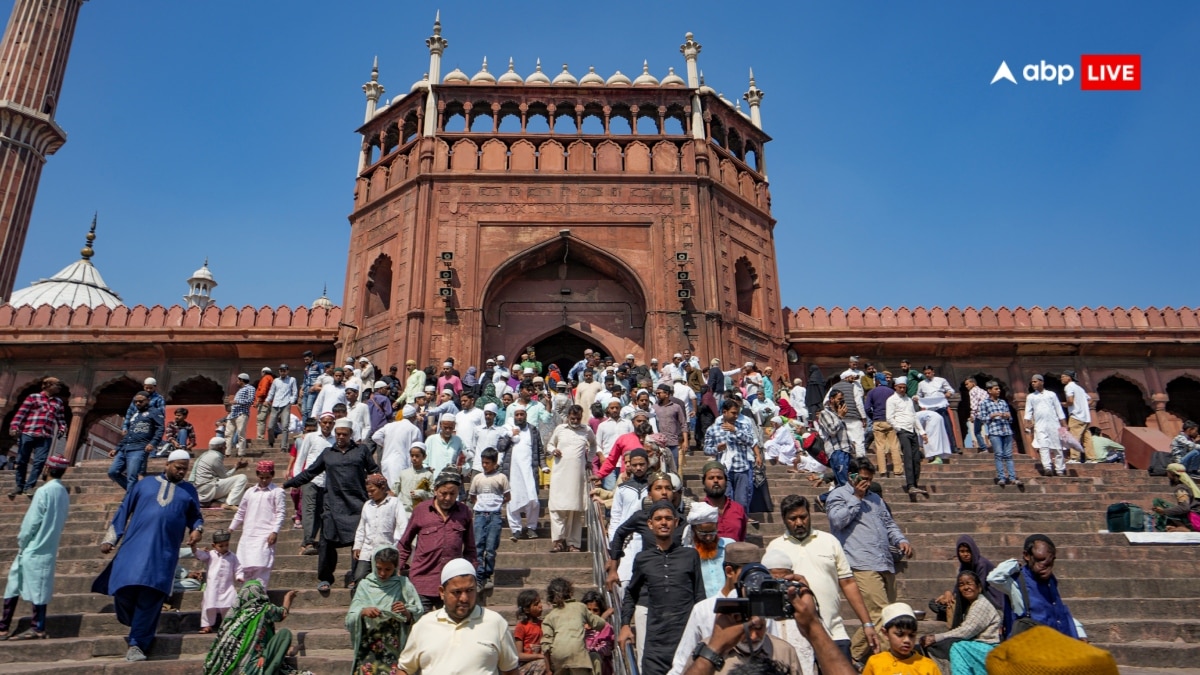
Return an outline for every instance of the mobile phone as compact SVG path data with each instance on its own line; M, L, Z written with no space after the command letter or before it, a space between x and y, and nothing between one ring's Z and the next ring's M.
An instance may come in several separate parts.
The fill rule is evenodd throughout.
M848 480L851 485L857 484L859 481L860 475L856 472L849 474Z

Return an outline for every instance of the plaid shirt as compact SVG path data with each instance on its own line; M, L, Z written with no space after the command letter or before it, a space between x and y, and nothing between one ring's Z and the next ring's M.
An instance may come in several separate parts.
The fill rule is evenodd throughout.
M818 426L830 453L834 451L852 452L853 447L848 435L844 421L835 411L827 407L821 411L818 420Z
M979 386L975 386L969 391L970 413L972 418L979 418L982 404L991 397Z
M41 392L37 392L27 397L12 420L10 427L13 437L22 434L38 437L52 437L56 435L60 438L64 436L66 431L65 409L61 399L50 397Z
M183 447L190 449L194 448L196 444L196 438L193 425L186 421L181 424L173 420L167 427L163 437L163 441L168 442L173 440L178 441L179 436L181 431L186 431L186 442Z
M753 449L757 443L751 423L740 414L734 423L736 430L732 432L726 430L722 427L723 419L719 418L706 431L704 442L704 450L706 454L720 458L723 453L717 446L721 443L726 443L726 450L729 454L729 461L726 468L732 473L744 473L752 471L754 460L754 454Z
M990 397L980 404L976 418L985 421L987 436L1007 436L1012 435L1011 418L1004 418L989 419L993 413L1007 413L1011 414L1011 410L1007 402L1003 399L992 400Z
M251 385L247 384L240 388L236 394L231 407L229 418L234 419L239 416L245 415L249 415L250 407L253 402L255 395L255 388Z

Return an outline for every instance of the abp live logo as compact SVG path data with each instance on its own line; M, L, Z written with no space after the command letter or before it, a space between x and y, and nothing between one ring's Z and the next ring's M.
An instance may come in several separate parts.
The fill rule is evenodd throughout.
M1141 56L1136 54L1113 55L1086 54L1081 56L1079 71L1081 90L1128 90L1133 91L1141 89ZM1075 68L1069 64L1056 65L1043 60L1039 63L1029 63L1020 70L1023 79L1028 82L1056 82L1059 86L1074 79L1076 74ZM1006 62L1002 61L992 80L992 84L1002 80L1017 84L1017 80Z

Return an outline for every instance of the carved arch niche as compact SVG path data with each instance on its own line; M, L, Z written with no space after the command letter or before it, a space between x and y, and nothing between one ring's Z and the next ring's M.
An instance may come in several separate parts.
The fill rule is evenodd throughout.
M760 285L758 274L747 257L743 256L736 260L734 267L735 280L736 302L739 313L751 316L757 316L758 302L758 290Z
M365 287L365 295L364 304L366 316L373 316L390 309L393 273L393 267L391 257L385 254L381 254L375 259L368 272Z

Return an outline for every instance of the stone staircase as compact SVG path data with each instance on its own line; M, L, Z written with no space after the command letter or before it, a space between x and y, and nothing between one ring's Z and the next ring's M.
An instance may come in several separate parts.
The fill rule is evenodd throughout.
M0 642L0 673L62 672L67 673L155 673L159 675L197 673L215 636L198 634L201 592L183 593L179 611L162 613L158 637L145 663L124 662L126 628L117 622L110 597L90 593L91 583L112 557L100 554L99 543L124 494L106 477L107 461L88 461L68 472L64 482L71 492L71 513L63 535L57 565L55 595L48 609L48 641ZM300 530L291 529L289 499L289 520L279 538L270 594L277 604L288 589L299 590L289 617L278 626L290 629L299 647L295 665L321 675L349 673L353 657L343 623L351 592L336 585L326 596L316 592L316 556L297 556L303 538ZM589 552L550 554L548 519L543 516L537 540L510 541L506 529L498 551L495 589L480 594L480 601L515 624L516 596L525 587L543 590L551 577L564 576L576 583L578 596L595 585ZM0 526L10 535L0 541L0 563L6 570L16 553L15 535L29 502L23 496L12 502L0 496ZM230 523L234 513L222 510L205 510L206 535ZM250 480L254 457L274 458L278 467L286 467L287 455L274 449L250 447ZM19 605L16 632L28 628L28 604ZM349 565L350 549L341 550L338 577ZM151 460L149 472L161 471L164 460ZM231 548L235 550L241 532L235 532ZM183 560L184 566L200 567L195 560Z
M1044 533L1056 542L1058 553L1055 571L1068 606L1084 626L1092 643L1111 651L1122 668L1193 668L1200 663L1200 577L1196 573L1197 547L1187 546L1131 546L1122 534L1100 533L1106 529L1105 510L1110 503L1129 500L1148 510L1153 497L1170 497L1167 480L1112 464L1069 464L1067 478L1038 477L1032 458L1017 456L1017 474L1027 483L1023 491L995 486L993 455L969 449L945 465L923 465L922 483L932 494L913 503L903 491L902 478L878 479L895 518L916 550L916 556L902 565L898 575L898 598L918 609L927 609L928 601L951 588L957 568L955 544L959 534L971 534L984 555L995 563L1020 555L1024 539L1031 533ZM817 490L780 467L769 467L771 492L776 506L787 494L817 495ZM785 532L778 512L756 516L762 524L750 528L749 540L764 545ZM699 455L692 455L685 472L689 485L698 486ZM813 527L829 531L826 514L814 512ZM941 622L923 621L921 633L946 630ZM843 600L842 617L855 616Z

